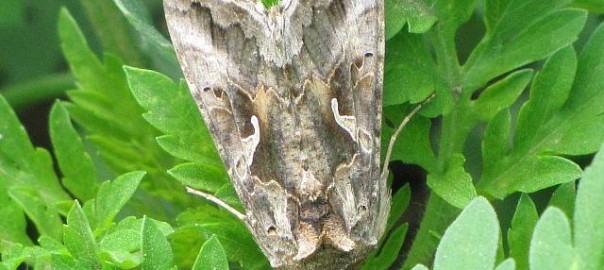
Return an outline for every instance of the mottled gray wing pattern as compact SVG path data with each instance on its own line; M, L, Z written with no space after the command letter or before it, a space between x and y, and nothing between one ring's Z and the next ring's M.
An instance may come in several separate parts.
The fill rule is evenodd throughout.
M191 91L210 130L246 211L246 222L260 246L274 267L316 269L329 266L347 267L359 261L377 241L383 232L389 209L389 192L380 176L379 157L383 63L384 52L383 5L382 0L284 0L278 5L267 10L260 2L241 0L164 0L166 17L174 46Z

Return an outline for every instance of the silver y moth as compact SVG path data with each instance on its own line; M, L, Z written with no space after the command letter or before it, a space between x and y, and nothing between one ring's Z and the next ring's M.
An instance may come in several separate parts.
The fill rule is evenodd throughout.
M385 175L380 169L380 143L384 48L383 0L283 0L277 5L267 9L257 0L164 0L165 13L171 38L190 90L209 129L245 210L241 217L273 267L281 269L342 269L356 266L377 243L384 231L389 211L390 197Z

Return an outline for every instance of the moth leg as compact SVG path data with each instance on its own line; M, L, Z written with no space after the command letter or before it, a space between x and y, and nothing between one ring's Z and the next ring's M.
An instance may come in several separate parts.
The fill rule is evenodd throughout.
M247 219L246 215L243 214L223 201L216 197L208 193L197 190L192 188L188 186L186 186L186 188L187 192L201 197L216 204L232 214L239 219L245 223Z
M426 104L430 102L435 96L434 92L427 98L423 101L414 107L412 111L408 114L405 117L399 125L393 135L391 136L387 150L384 161L384 165L382 169L381 176L382 179L387 179L389 170L387 165L390 161L391 156L395 142L398 137L403 129L408 123L413 116Z
M336 218L332 217L328 217L323 225L323 234L326 239L334 246L341 250L346 252L350 251L354 249L356 245L354 241L348 237L348 235L342 223Z
M316 230L312 225L302 221L299 225L298 234L298 251L294 259L298 261L303 259L309 256L314 253L314 252L320 244L320 240Z

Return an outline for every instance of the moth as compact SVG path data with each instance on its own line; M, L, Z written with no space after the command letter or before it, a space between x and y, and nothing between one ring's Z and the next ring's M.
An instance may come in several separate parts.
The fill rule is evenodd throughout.
M384 19L383 0L281 0L279 4L270 8L255 0L163 0L168 27L175 50L190 90L209 129L245 210L243 215L208 194L204 196L217 202L241 218L274 268L283 269L343 269L357 266L377 243L384 232L390 206L390 191L386 184L387 169L380 170L380 143L384 48Z

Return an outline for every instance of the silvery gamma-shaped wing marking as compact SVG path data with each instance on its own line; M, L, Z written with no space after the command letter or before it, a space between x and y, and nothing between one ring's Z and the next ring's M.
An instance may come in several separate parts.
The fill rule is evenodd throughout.
M347 268L358 264L383 234L389 208L390 193L380 173L379 163L382 86L384 47L383 0L285 0L267 10L260 2L241 0L163 0L171 37L191 92L208 126L246 212L244 220L273 267L283 269Z

